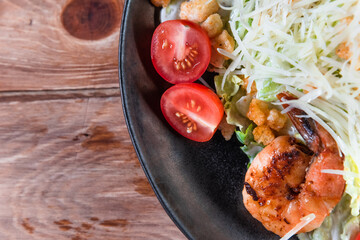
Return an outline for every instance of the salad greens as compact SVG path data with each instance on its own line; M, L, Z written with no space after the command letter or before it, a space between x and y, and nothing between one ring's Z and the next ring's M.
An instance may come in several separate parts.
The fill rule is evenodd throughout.
M260 82L256 84L259 88L259 90L257 93L257 98L264 101L271 102L272 102L277 100L276 95L285 90L285 87L282 85L274 82L271 79L265 80L260 84Z
M228 124L234 125L241 129L247 128L251 122L246 116L246 110L251 100L243 102L239 101L247 94L245 90L240 87L244 83L241 78L235 75L229 75L226 80L224 87L223 89L221 86L223 76L219 75L215 77L215 85L218 96L222 99L226 115L226 120Z
M252 132L254 128L254 125L252 124L250 124L248 128L247 128L245 132L239 131L235 131L237 139L243 144L246 145L250 144L254 140Z
M252 122L245 131L246 132L243 132L239 130L235 131L237 139L243 144L245 144L241 147L240 147L244 153L248 156L249 160L248 168L256 156L264 147L263 145L255 142L254 139L252 132L254 128L254 124Z
M223 77L222 75L217 75L219 76L215 76L215 83L216 91L219 96L222 100L224 105L226 115L226 119L227 123L237 126L239 130L236 130L235 133L237 138L243 145L241 148L248 157L251 163L256 156L264 147L263 145L255 142L252 132L255 126L246 116L249 106L253 96L249 95L246 95L246 91L242 87L244 81L239 77L235 75L228 75L225 82L224 87L221 86Z

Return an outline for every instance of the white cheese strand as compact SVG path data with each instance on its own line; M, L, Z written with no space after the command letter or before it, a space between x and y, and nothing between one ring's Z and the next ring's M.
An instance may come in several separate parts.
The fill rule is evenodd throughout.
M350 176L354 178L360 177L355 173L342 170L328 169L324 169L320 171L323 173L332 174L337 175L346 176Z
M309 224L309 223L315 219L316 215L313 213L310 214L300 219L301 220L296 226L280 239L281 240L287 240L289 239L293 236L304 227Z

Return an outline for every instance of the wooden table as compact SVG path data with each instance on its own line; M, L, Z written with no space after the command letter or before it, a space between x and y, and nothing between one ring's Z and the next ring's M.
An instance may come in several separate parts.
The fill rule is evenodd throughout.
M0 239L70 239L74 240L97 239L186 239L163 210L155 196L141 168L129 137L122 112L118 81L118 43L123 0L0 0L0 218Z

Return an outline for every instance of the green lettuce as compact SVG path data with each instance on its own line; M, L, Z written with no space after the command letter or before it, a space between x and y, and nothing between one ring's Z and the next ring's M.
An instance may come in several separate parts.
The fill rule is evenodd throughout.
M256 156L264 147L263 145L255 142L253 136L252 132L255 126L251 122L246 116L252 97L251 95L246 95L246 90L240 87L244 83L242 79L235 75L229 75L225 80L224 87L222 87L223 75L219 75L214 78L215 83L216 91L218 95L222 99L226 115L226 119L227 123L237 126L240 130L235 131L237 138L243 145L241 148L244 153L248 156L250 160L249 165Z
M345 174L344 177L346 181L346 193L347 193L352 197L351 199L350 206L352 209L352 215L355 216L359 215L360 207L360 178L358 177L354 177L353 175L349 175ZM358 166L352 157L348 156L346 156L344 164L345 171L349 171L358 175L359 177L359 170Z
M223 79L223 75L216 75L214 79L215 83L216 93L222 98L228 101L231 97L235 96L238 92L240 88L240 86L244 83L242 79L239 77L235 75L229 75L225 80L224 87L222 87Z
M340 234L340 239L343 240L354 239L355 235L359 233L360 231L360 218L352 216L352 217L349 218L345 224L343 224L343 231L341 235Z
M246 130L244 131L246 132L239 131L235 131L237 138L242 144L247 145L251 142L255 140L254 139L252 132L254 128L254 125L252 124L250 124Z
M279 93L284 91L284 86L274 82L270 79L269 79L262 81L262 83L261 84L257 82L257 89L258 87L257 98L258 98L264 101L270 102L272 101L276 101L277 99L276 95Z
M244 83L241 78L235 75L229 75L225 80L224 87L222 88L223 75L219 75L214 78L217 95L222 99L226 115L226 120L228 124L234 125L240 128L240 129L247 128L251 123L244 113L245 111L241 108L246 108L246 106L237 104L241 98L245 96L247 92L240 87Z
M262 151L264 147L263 145L255 142L251 142L247 145L243 145L245 146L240 147L243 152L247 155L250 161L249 162L248 167L249 167L253 160L254 160L258 153Z
M254 128L254 124L250 124L244 132L240 130L235 131L237 138L244 146L240 147L243 152L247 155L250 161L248 165L248 167L249 167L251 163L256 156L264 147L263 145L255 142L254 139L252 132Z

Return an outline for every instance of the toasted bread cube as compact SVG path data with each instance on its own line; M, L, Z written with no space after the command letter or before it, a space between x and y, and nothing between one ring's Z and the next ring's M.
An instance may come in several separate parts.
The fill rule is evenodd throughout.
M159 7L167 7L167 6L170 2L170 0L151 0L151 2L154 6Z
M262 144L266 146L267 145L271 143L275 138L275 136L270 127L264 125L256 127L253 131L254 140L257 142Z
M215 14L210 15L205 21L201 23L201 27L208 33L209 38L213 38L220 34L222 31L223 27L223 23L219 14L215 13Z
M216 0L191 0L187 2L183 2L181 5L180 14L180 18L183 19L192 21L198 23L200 23L204 21L212 14L218 11L219 7L219 6Z
M247 93L252 95L256 94L257 90L256 85L256 83L257 82L253 81L251 86L250 93ZM247 89L249 82L249 77L245 77L243 78L244 84L242 86L243 89L247 90Z
M287 118L285 115L281 114L281 112L276 109L271 109L267 118L267 125L272 129L276 131L278 131L280 130L284 127L287 120Z
M258 126L266 124L268 115L269 115L269 111L268 104L265 102L261 100L253 98L251 102L249 108L247 115L248 118L254 122Z
M212 39L211 43L214 49L220 48L223 49L228 52L231 53L234 51L235 43L235 41L231 35L225 30L223 30L220 35ZM229 58L225 57L223 58L227 59Z

